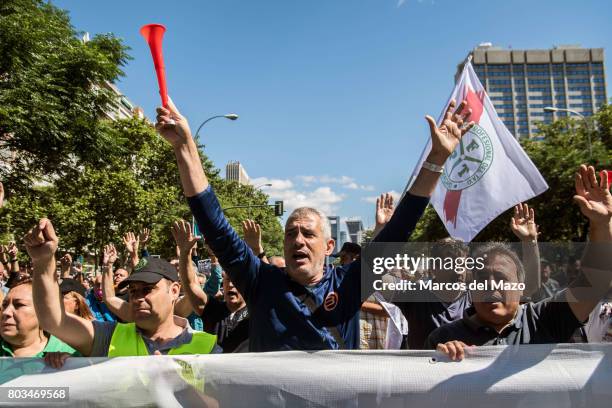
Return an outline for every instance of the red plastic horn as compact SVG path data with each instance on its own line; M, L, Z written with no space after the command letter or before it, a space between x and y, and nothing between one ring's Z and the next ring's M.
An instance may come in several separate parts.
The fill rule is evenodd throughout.
M168 101L164 62L163 58L162 45L163 36L166 30L165 26L158 24L147 24L140 29L140 33L145 39L149 45L153 60L159 86L162 104L166 109L168 106Z

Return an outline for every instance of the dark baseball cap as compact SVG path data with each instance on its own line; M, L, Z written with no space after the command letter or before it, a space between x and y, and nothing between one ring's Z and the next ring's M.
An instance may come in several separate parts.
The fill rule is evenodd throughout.
M158 283L163 277L171 281L175 282L179 280L178 274L176 268L168 262L159 258L146 257L141 259L134 269L130 276L121 282L118 287L120 289L124 288L131 282Z
M84 286L78 281L74 279L70 278L64 278L60 284L60 291L62 295L67 293L73 291L84 297L86 296L86 290Z
M360 255L361 251L361 246L355 243L349 242L345 242L338 253L330 255L332 256L330 257L339 257L342 252L351 253L351 254Z

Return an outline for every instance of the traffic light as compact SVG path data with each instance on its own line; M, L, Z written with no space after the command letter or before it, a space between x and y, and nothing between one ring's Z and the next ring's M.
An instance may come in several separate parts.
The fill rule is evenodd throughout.
M274 208L275 217L276 216L282 216L284 212L284 208L283 201L275 201Z

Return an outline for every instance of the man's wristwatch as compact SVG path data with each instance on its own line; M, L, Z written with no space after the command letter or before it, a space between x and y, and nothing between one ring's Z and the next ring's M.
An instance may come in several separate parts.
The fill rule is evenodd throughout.
M422 165L422 168L424 168L432 172L442 174L444 170L444 166L440 166L426 161L424 161Z
M265 251L262 251L261 253L256 256L260 259L261 259L266 256L266 255Z

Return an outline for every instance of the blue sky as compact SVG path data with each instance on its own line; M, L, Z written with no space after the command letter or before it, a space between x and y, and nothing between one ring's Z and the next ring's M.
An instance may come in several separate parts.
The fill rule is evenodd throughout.
M163 42L169 93L184 115L190 120L193 130L209 116L234 112L241 116L236 122L220 119L208 123L201 134L207 153L217 166L223 168L229 160L239 160L258 184L272 180L273 188L264 189L274 199L284 199L288 209L305 203L344 217L360 216L366 225L373 224L373 196L386 191L401 192L429 135L424 114L437 115L451 92L456 65L481 41L515 49L545 48L564 43L606 48L608 92L610 98L610 51L612 47L612 3L607 0L502 1L484 0L307 0L123 1L111 0L91 2L61 0L53 3L70 11L73 26L90 34L112 32L130 45L133 59L125 69L126 75L118 85L123 92L153 118L155 107L160 103L150 53L138 30L144 23L163 23L168 29Z

